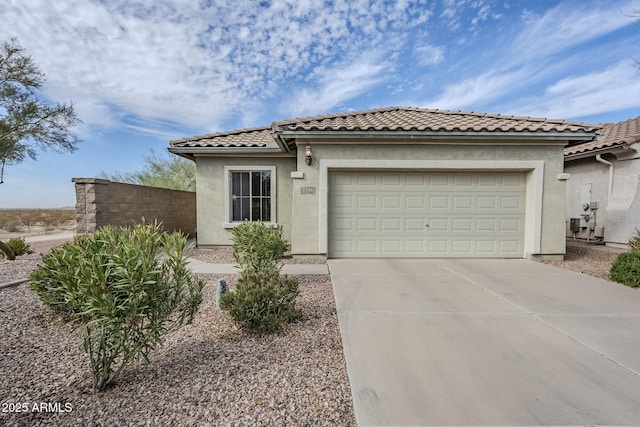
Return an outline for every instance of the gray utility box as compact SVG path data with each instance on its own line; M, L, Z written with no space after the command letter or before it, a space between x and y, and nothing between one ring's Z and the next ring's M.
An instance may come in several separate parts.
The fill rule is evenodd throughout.
M580 230L580 218L570 218L570 231L574 233L578 233Z

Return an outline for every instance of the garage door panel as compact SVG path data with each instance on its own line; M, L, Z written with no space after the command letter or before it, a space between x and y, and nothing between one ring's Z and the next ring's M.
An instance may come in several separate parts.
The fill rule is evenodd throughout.
M404 254L407 256L423 256L426 252L426 241L422 239L408 238L404 240Z
M384 195L386 196L381 196L381 200L382 202L381 204L383 209L392 209L396 210L401 208L402 206L402 198L399 196L394 196Z
M443 209L447 209L447 210L451 208L450 203L450 196L446 195L435 195L427 197L429 200L428 205L431 210Z
M406 207L408 209L424 209L425 207L425 199L423 195L407 195L406 197L405 195Z
M452 196L452 207L457 210L470 209L474 208L473 207L473 196L463 196L460 195L456 196Z
M449 256L450 251L449 250L449 243L450 243L449 239L444 239L430 238L427 242L427 250L430 255L436 257L443 256L441 257Z
M415 232L417 231L422 233L424 228L425 228L425 222L424 218L420 217L416 218L406 218L405 221L405 231L411 232Z
M359 232L377 231L377 222L376 218L358 218L357 221L357 225L356 230Z
M398 217L394 218L382 218L381 223L381 231L401 232L402 231L402 219Z
M378 239L368 239L362 238L357 241L357 248L358 252L365 256L376 256L378 252L377 248L378 244Z
M398 257L402 256L423 257L522 257L526 194L524 173L436 172L365 172L344 171L329 173L329 257Z
M377 209L378 207L377 201L378 201L379 196L373 195L361 195L357 196L357 207L361 209Z

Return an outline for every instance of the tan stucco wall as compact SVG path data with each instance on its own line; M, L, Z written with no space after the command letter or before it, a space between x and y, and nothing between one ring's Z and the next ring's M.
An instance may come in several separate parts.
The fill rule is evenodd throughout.
M517 146L494 146L485 144L465 145L446 144L448 145L422 144L401 145L396 141L393 146L383 145L346 145L312 142L313 162L311 166L305 165L303 152L307 141L300 141L298 151L298 170L304 172L304 179L293 180L293 205L295 214L292 226L292 245L294 254L308 254L327 253L322 242L324 230L309 230L317 224L322 224L321 218L326 216L326 205L320 199L327 196L322 194L320 181L322 161L330 163L331 159L346 161L351 160L356 161L369 160L381 162L387 167L397 169L405 168L401 162L432 161L430 165L445 169L453 161L481 161L483 168L491 167L491 162L496 162L496 168L487 170L498 170L508 166L511 161L534 161L543 162L543 168L538 168L542 180L540 201L541 217L539 226L530 225L528 233L539 233L538 245L534 245L535 236L525 234L525 240L529 240L527 255L557 255L565 253L565 182L557 178L563 170L563 145L538 146L521 143ZM316 194L301 194L301 187L317 187ZM535 188L532 183L528 188L528 202L533 202ZM533 174L529 174L528 180L534 180Z
M275 166L277 173L277 222L284 226L285 237L291 242L293 255L309 255L326 254L327 176L332 166L340 162L343 169L358 169L369 162L379 168L406 169L408 165L423 170L445 170L455 163L459 169L470 165L486 170L522 170L527 172L527 224L525 232L525 256L552 256L565 254L565 181L558 179L563 170L563 145L559 143L543 145L519 141L516 145L493 145L486 143L452 144L418 144L393 141L391 146L361 142L351 145L325 141L311 141L314 162L309 166L305 165L304 148L308 141L298 141L297 158L269 157L197 157L197 187L198 245L230 245L231 231L224 228L225 214L224 166ZM303 172L304 178L291 178L291 171Z
M609 199L609 166L596 161L595 156L579 160L572 161L565 163L565 172L570 173L570 178L567 182L567 195L566 232L568 236L573 236L569 229L569 218L578 218L580 214L584 212L580 207L581 197L581 187L585 184L591 184L590 201L600 203L596 212L589 212L595 219L595 227L604 226L604 240L609 244L624 245L635 233L635 227L640 228L640 159L619 160L613 155L609 154L602 157L606 160L613 163L613 191ZM594 233L589 234L589 227L584 227L575 235L579 238L594 238Z
M205 246L219 246L231 244L231 228L224 228L225 218L225 183L224 170L225 166L276 166L276 219L278 224L284 227L283 231L286 239L291 242L292 225L292 184L291 171L295 169L295 159L291 157L270 157L264 156L259 158L253 157L196 157L197 222L198 223L197 236L198 245Z

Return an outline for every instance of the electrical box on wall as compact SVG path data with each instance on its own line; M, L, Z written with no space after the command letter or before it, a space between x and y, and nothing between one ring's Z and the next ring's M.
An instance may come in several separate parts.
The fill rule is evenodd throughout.
M570 231L574 233L578 233L580 230L580 218L570 218Z
M590 209L593 210L597 210L599 208L599 204L596 200L595 202L590 202L589 205Z

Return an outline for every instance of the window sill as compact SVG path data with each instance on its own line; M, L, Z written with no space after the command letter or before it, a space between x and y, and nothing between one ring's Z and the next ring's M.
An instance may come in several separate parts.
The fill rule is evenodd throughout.
M243 224L243 222L234 222L230 223L223 223L223 228L226 229L232 229L239 226ZM264 222L264 223L267 227L274 228L278 228L281 226L277 223L269 222Z

